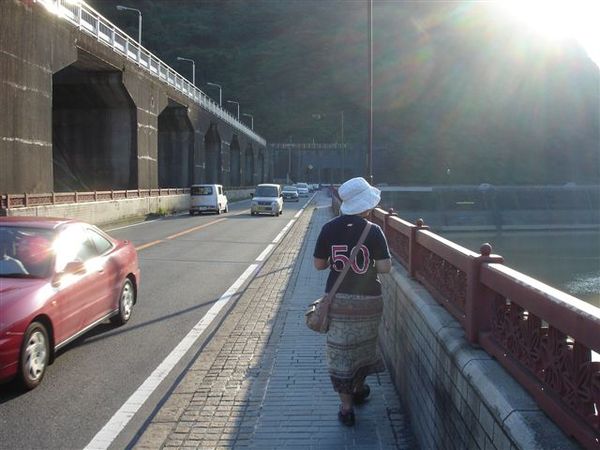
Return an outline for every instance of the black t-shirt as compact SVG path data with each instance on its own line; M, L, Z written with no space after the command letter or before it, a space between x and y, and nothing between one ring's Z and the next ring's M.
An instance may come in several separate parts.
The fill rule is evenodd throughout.
M349 259L352 248L357 244L368 220L355 215L342 215L332 220L324 225L318 237L313 256L317 258L326 260L330 257L330 272L326 286L326 292L330 291L344 265L350 263L351 265L338 291L341 293L371 295L381 295L381 287L374 264L375 260L389 259L390 255L385 236L378 225L373 224L363 245L357 254L355 261L351 262Z

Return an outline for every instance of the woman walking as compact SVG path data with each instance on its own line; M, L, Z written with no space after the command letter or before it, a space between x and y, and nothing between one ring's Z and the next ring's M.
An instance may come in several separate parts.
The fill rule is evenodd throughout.
M377 273L388 273L391 269L390 254L385 237L380 227L372 223L364 242L355 252L355 258L350 261L350 256L368 222L367 218L370 212L380 202L380 190L369 185L365 179L359 177L348 180L339 187L338 194L342 200L341 215L324 225L317 240L314 252L314 265L317 270L330 269L325 291L329 292L346 265L351 265L337 291L329 310L330 323L327 335L327 364L334 390L339 394L341 402L338 418L344 425L353 426L355 421L353 405L363 403L369 395L371 389L364 382L366 375L383 371L384 366L377 347L378 329L383 308L381 288Z

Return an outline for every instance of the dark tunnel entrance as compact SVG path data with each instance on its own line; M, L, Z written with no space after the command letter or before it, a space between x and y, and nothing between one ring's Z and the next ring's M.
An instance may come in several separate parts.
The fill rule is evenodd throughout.
M222 183L222 169L221 140L216 123L211 123L209 128L204 138L206 167L205 166L206 181L208 183Z
M233 135L230 146L230 182L232 186L242 186L241 173L241 153L238 139L237 135Z
M250 144L247 144L245 151L245 184L248 186L252 186L254 183L254 150Z
M194 161L194 131L185 106L170 100L168 105L158 117L158 182L160 188L175 187L187 187L192 185Z
M55 192L131 189L137 189L137 131L136 106L123 85L121 72L85 69L79 62L60 71L53 75L52 125L53 129L53 168Z

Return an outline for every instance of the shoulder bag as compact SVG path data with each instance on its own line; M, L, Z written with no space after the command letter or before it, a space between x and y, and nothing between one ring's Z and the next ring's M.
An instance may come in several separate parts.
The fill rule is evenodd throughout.
M330 305L336 293L349 269L352 264L346 264L343 270L337 278L335 283L329 293L324 295L311 304L305 314L305 320L308 327L312 330L321 333L327 333L329 326L329 316L328 314ZM353 249L350 256L350 261L353 261L359 249L364 242L368 234L372 224L368 221L356 245Z

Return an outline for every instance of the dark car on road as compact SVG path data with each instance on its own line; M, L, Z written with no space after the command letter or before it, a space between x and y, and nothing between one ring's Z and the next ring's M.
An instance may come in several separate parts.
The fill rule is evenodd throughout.
M282 196L284 201L299 201L299 194L297 188L294 186L284 186L282 190Z
M48 367L58 350L107 319L118 325L124 324L129 320L139 287L140 273L136 248L129 242L114 239L92 225L72 220L31 217L1 217L0 222L0 382L17 377L25 389L32 389L40 384Z

